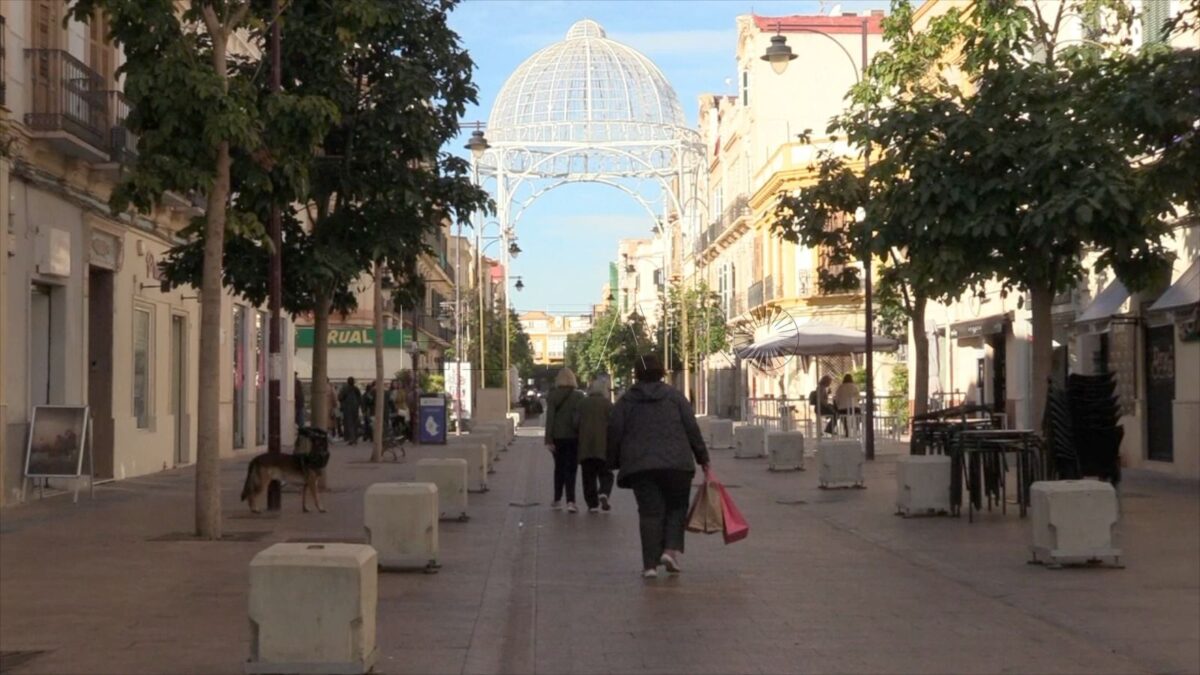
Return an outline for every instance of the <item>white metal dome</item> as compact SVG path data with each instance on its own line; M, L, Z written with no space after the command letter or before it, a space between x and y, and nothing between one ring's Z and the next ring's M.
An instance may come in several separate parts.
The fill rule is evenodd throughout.
M571 26L564 40L540 50L520 65L507 80L496 99L487 127L489 141L516 142L534 145L541 143L613 143L676 140L686 123L676 94L660 70L646 57L634 49L608 38L600 23L585 19Z

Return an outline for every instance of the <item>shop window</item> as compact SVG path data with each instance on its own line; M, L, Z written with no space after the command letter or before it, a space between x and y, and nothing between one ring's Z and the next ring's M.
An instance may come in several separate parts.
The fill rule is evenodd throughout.
M151 407L151 355L152 333L152 314L150 309L138 307L134 309L133 340L133 413L139 429L150 429Z

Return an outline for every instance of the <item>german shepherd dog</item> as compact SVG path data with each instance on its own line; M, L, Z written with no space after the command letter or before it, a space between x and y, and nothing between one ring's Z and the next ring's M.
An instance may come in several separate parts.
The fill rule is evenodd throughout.
M318 438L305 433L305 429L297 440L296 452L292 454L279 454L263 453L253 458L248 466L247 475L241 495L241 501L247 501L252 512L259 513L256 502L273 479L293 483L303 483L302 494L302 511L308 513L307 498L310 491L318 511L325 512L319 498L318 481L328 462L329 454L326 438L323 433Z

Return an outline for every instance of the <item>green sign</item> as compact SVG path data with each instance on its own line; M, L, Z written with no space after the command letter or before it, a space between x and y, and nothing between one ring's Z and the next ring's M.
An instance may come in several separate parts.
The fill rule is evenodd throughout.
M370 348L375 346L375 329L370 327L344 326L342 327L330 327L328 344L329 348ZM387 348L403 348L412 338L411 330L393 329L384 329L383 346ZM310 327L296 327L296 348L312 348L314 341L314 329Z

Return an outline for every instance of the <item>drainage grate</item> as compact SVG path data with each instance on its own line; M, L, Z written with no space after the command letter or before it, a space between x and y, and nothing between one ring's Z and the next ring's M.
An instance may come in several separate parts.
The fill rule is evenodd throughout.
M269 531L242 531L240 532L230 532L224 533L218 541L223 542L255 542L260 541L271 532ZM190 532L174 532L154 537L148 538L148 542L212 541L213 540L203 539Z
M509 502L509 506L521 508L526 508L540 505L540 502L534 501L532 502Z
M45 650L9 650L5 651L0 651L0 673L8 673L17 668L31 661L46 652Z

